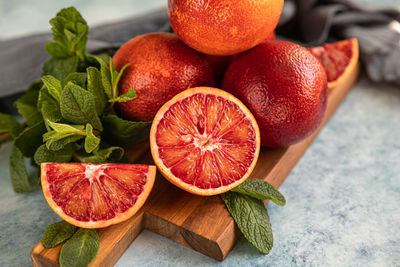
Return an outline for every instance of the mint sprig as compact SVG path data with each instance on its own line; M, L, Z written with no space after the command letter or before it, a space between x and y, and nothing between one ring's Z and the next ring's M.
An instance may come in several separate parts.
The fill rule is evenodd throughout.
M84 60L86 56L86 44L88 31L88 27L86 22L79 12L73 7L64 8L59 11L55 17L50 20L51 28L53 35L53 42L46 44L46 50L53 58L60 59L73 57L75 56L81 60Z
M59 11L55 17L50 20L53 36L53 42L47 44L46 49L51 57L43 66L43 75L40 80L33 83L25 94L14 103L17 109L25 120L24 128L11 116L4 114L0 114L0 134L14 141L15 151L10 159L13 166L20 166L21 172L14 169L11 176L17 192L27 192L31 190L29 182L25 174L24 157L32 158L37 165L43 162L126 162L124 151L120 146L140 141L148 137L151 122L136 122L124 120L117 115L113 107L116 102L125 102L136 97L135 91L131 88L126 94L118 95L118 83L127 65L118 71L112 60L109 56L88 54L86 50L88 27L86 22L78 11L73 6Z
M265 254L269 253L273 246L273 234L269 216L262 200L271 200L281 206L285 205L286 201L283 195L267 182L259 179L249 179L237 187L221 195L222 198L228 210L246 239L260 251Z

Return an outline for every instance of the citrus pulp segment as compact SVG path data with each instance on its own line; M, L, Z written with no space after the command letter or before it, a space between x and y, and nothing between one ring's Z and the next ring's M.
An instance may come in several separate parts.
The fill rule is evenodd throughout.
M329 89L333 88L337 86L352 73L356 66L358 62L359 57L359 53L358 40L354 38L349 39L333 43L325 44L322 46L309 48L309 51L315 56L316 56L323 66L327 74L328 86Z
M255 166L260 151L260 136L258 126L252 114L239 100L228 93L219 89L208 87L197 87L185 91L177 95L168 102L158 111L153 122L150 134L150 143L151 151L154 161L165 178L177 186L191 193L202 195L213 195L225 192L235 187L248 178Z
M84 228L101 228L127 220L137 212L146 200L153 186L155 178L156 170L155 166L126 164L101 164L79 163L41 163L41 182L44 195L51 208L62 218L66 221L76 226Z

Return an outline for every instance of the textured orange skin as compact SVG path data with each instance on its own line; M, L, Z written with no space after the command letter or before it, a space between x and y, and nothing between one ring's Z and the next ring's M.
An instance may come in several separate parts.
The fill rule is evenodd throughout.
M301 141L315 131L322 121L326 109L327 99L327 79L324 69L317 59L306 49L292 42L275 40L266 42L241 55L231 64L226 73L223 85L223 89L238 97L250 110L257 120L261 134L261 145L269 147L285 147Z
M233 55L247 50L257 45L273 32L277 24L281 14L283 6L283 0L214 0L200 1L178 0L168 0L168 12L171 25L175 33L189 46L201 52L211 55Z
M229 56L224 56L206 55L206 58L213 70L214 74L215 85L217 88L221 88L225 73L230 64L237 58L238 54L233 55ZM275 32L272 32L265 40L260 43L263 43L271 40L275 40L276 36Z
M150 33L133 38L122 46L116 53L113 58L117 70L121 69L125 64L131 64L124 72L119 84L119 93L122 94L127 92L129 88L133 88L136 92L137 98L126 102L116 104L117 111L127 120L151 121L154 117L160 107L172 97L185 89L197 86L210 86L214 85L212 69L203 55L185 45L175 34L169 33Z

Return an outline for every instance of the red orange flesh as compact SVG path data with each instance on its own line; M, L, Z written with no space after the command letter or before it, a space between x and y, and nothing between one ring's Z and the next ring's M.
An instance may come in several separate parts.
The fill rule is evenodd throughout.
M331 89L337 86L353 72L358 62L359 57L359 53L358 40L354 38L349 39L333 43L325 44L322 46L309 48L309 51L315 56L316 56L323 66L326 72L327 76L328 84L328 88Z
M88 228L101 228L127 220L137 212L146 200L153 186L155 178L156 170L155 166L122 164L47 163L41 163L41 182L44 195L51 208L62 218L66 221L79 227Z
M160 109L153 122L150 135L151 152L156 165L167 180L179 187L189 192L200 195L213 195L225 192L240 184L251 174L259 155L260 143L259 131L256 121L248 109L237 99L230 94L219 89L207 87L199 87L186 90L173 98Z

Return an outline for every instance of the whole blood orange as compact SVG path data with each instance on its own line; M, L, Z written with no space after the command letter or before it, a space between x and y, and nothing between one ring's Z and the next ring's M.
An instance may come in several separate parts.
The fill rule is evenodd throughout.
M168 12L171 25L175 33L189 46L201 52L212 55L231 55L239 53L249 49L257 45L270 35L274 30L277 24L281 14L284 0L264 0L260 1L248 0L215 0L199 1L177 0L168 0Z
M119 84L119 88L120 94L126 93L129 88L133 88L136 92L137 97L132 100L117 104L117 109L123 117L130 120L151 121L159 108L172 97L178 93L188 88L196 86L209 86L213 85L213 74L211 68L203 55L185 45L175 34L169 33L150 33L133 38L122 46L116 53L113 58L115 64L117 69L121 69L124 65L129 64L128 68L124 72Z
M209 63L213 69L214 75L215 86L219 88L223 85L222 84L224 77L226 71L230 64L239 54L234 54L236 55L224 56L206 55L206 58ZM266 42L270 40L275 40L276 36L274 31L265 39L260 43Z
M237 99L230 94L219 89L207 87L200 87L187 90L177 95L164 105L158 112L153 122L150 134L150 140L151 152L155 163L165 178L177 186L191 193L201 195L213 195L223 193L237 186L247 179L254 167L258 158L260 147L260 139L259 130L255 119L248 109Z
M224 77L223 89L234 94L248 107L255 117L260 128L262 146L275 147L285 147L295 143L310 135L318 127L322 120L326 109L327 93L327 83L325 71L319 61L306 49L292 42L275 40L263 43L238 57L229 67Z
M146 200L153 186L155 178L156 170L155 166L124 164L99 164L67 163L41 163L41 182L44 195L51 208L64 220L76 226L86 228L101 228L127 220L137 212L142 206Z
M317 57L324 67L327 75L328 85L328 89L331 89L337 86L351 74L354 70L358 63L359 53L358 40L354 38L328 44L324 44L323 46L309 48L309 50L313 55Z

